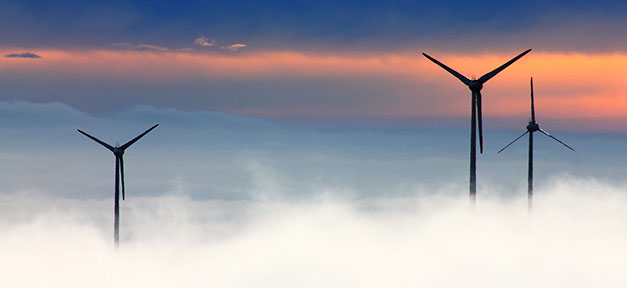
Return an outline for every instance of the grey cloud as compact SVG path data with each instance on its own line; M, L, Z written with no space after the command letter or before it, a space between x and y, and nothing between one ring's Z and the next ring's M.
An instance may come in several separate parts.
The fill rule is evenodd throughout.
M134 50L141 51L158 51L162 52L170 50L167 48L155 45L145 44L139 44L134 47Z
M42 57L34 53L30 52L25 52L21 53L13 53L5 55L6 58L42 58Z
M141 51L145 51L164 52L169 51L169 49L165 47L149 44L141 44L121 43L114 43L108 46L113 49L128 50Z

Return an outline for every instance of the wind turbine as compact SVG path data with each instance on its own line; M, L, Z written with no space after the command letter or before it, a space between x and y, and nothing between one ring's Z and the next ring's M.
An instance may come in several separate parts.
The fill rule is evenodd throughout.
M525 132L500 150L497 153L501 152L528 133L529 134L528 167L528 209L531 210L532 209L533 187L533 133L538 131L543 134L547 136L560 143L569 149L575 152L575 150L563 142L558 139L539 127L539 126L535 119L534 97L533 90L533 80L532 77L530 81L531 97L531 116Z
M115 156L116 160L115 183L114 208L114 246L117 248L119 245L119 191L120 177L121 175L122 193L122 199L125 200L124 170L123 157L125 150L149 132L158 126L160 124L156 124L141 134L129 141L125 144L121 146L118 144L114 147L94 137L79 129L77 129L80 133L88 137L96 142L100 144L112 152Z
M477 121L478 125L480 148L480 152L483 152L482 118L482 97L480 92L483 87L483 84L513 63L531 51L531 49L528 49L501 66L477 79L469 79L435 59L425 53L422 53L424 56L457 78L463 83L468 86L471 91L471 129L470 152L470 182L469 186L470 194L470 198L473 204L476 198L476 139Z

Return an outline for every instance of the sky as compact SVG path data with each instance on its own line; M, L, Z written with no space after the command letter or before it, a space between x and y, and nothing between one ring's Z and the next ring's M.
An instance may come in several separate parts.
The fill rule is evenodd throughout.
M627 228L627 157L627 92L626 7L621 1L429 1L63 1L0 1L0 136L0 231L0 268L11 276L3 281L22 287L124 287L184 285L188 287L417 287L625 287L625 240ZM420 54L425 52L470 78L478 78L527 49L534 50L487 82L483 89L484 151L477 159L478 195L475 210L468 208L468 159L470 90ZM121 249L114 254L111 245L114 156L75 130L80 129L110 144L124 143L158 122L158 127L125 151L126 200L121 203ZM526 212L527 141L522 139L498 155L497 151L525 131L529 116L529 79L533 76L536 117L541 127L575 148L575 153L541 134L535 134L535 211Z
M446 1L437 3L404 1L315 2L271 1L213 1L209 3L157 1L83 1L59 3L36 1L5 1L0 32L4 41L0 48L0 85L4 87L1 99L10 100L21 99L37 103L60 102L93 115L106 115L140 104L190 111L215 111L291 121L326 122L334 119L338 122L373 119L401 122L412 119L464 117L468 114L466 88L419 54L426 52L470 77L479 77L526 49L534 50L489 83L484 90L486 117L518 119L527 113L528 78L535 77L539 112L552 121L559 121L567 129L624 131L627 104L623 76L625 72L624 11L622 2L597 0L594 4L582 1L530 1L523 3L496 1Z

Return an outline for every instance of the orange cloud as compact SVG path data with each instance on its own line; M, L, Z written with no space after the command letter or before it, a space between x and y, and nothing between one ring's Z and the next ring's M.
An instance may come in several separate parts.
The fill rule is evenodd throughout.
M26 61L22 59L5 59L0 62L0 73L35 73L43 77L82 79L117 79L121 81L138 81L146 84L155 83L178 83L184 79L245 79L285 81L296 79L362 79L366 82L376 79L383 87L378 100L373 100L377 95L368 97L373 103L354 103L354 111L350 111L350 115L377 116L463 116L469 114L470 91L456 79L426 59L417 51L395 54L361 54L357 55L301 53L286 51L232 54L164 51L60 50L46 49L35 51L44 58L39 61ZM529 76L534 77L537 110L540 118L623 118L627 112L627 54L579 54L541 53L533 51L489 81L483 89L485 116L506 117L527 115L529 108ZM428 52L433 56L468 77L479 77L497 67L521 51L514 51L510 54L453 55ZM5 54L16 49L0 49L0 54ZM265 110L269 114L282 112Z
M24 66L24 62L14 62L6 61L0 62L0 71L21 70L62 71L66 73L87 72L96 75L117 75L128 77L167 79L197 75L208 77L252 77L256 78L290 76L302 77L384 75L412 75L425 69L419 69L425 66L421 59L415 55L374 55L354 56L305 54L293 52L269 52L228 55L216 53L197 53L148 51L79 50L75 51L55 50L40 50L36 51L47 60L39 65L30 65Z

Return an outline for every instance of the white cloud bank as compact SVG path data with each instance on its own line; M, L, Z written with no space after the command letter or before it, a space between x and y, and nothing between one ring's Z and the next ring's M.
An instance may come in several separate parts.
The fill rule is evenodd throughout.
M592 180L563 179L541 188L544 192L537 196L533 215L528 218L524 198L503 200L481 198L474 213L469 210L466 196L460 199L432 196L344 201L323 197L308 202L262 201L193 201L184 197L154 197L130 199L122 204L122 241L119 253L112 253L110 229L111 200L57 200L24 193L2 196L1 203L0 266L4 285L8 287L200 287L627 287L624 269L627 265L627 200L625 188Z

